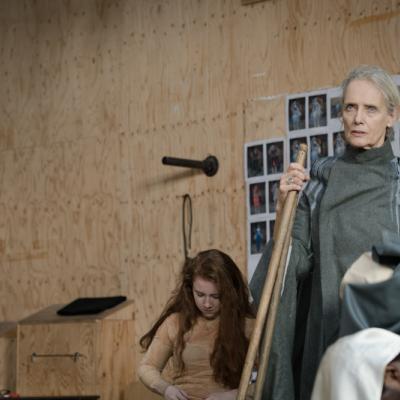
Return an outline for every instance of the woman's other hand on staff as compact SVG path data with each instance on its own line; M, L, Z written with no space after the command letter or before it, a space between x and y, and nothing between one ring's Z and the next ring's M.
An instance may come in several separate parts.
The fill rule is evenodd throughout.
M234 390L222 392L218 392L210 394L205 400L236 400L238 391L239 390L235 389Z
M291 163L288 168L286 172L281 176L279 188L279 194L278 201L276 207L277 214L282 208L288 192L293 190L300 191L303 187L306 182L310 179L308 174L304 167L298 163Z
M167 400L188 400L189 398L186 392L181 389L178 388L178 387L171 385L169 386L168 386L164 393L164 399Z

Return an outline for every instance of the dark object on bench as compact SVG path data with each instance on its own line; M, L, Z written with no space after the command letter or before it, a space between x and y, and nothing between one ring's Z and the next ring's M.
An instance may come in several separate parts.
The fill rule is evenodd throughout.
M99 297L83 298L79 298L73 301L64 307L57 311L57 314L64 316L82 315L89 314L96 314L118 305L126 300L126 296L115 296L113 297Z

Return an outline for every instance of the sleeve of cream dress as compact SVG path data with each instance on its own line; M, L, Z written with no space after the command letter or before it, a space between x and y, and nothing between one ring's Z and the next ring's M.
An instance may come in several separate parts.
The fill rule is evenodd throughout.
M173 355L173 341L171 333L171 320L173 316L169 316L159 328L151 344L143 358L139 366L138 373L140 379L146 387L155 392L163 395L167 387L172 384L162 378L161 374L168 360Z

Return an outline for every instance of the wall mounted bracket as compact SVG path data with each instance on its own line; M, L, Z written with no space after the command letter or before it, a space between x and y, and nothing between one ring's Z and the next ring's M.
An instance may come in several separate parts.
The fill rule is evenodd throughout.
M178 166L190 168L201 169L206 175L211 177L217 173L219 165L218 160L215 156L211 155L201 161L184 159L164 156L162 159L162 163L166 165Z

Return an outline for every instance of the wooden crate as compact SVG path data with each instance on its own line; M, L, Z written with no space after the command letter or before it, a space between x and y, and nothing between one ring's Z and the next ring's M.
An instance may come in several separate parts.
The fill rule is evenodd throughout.
M99 314L80 316L59 316L56 312L64 305L53 305L19 322L17 328L17 392L22 396L79 396L100 395L101 400L124 400L129 398L128 389L136 379L134 342L135 338L133 301L128 301Z

